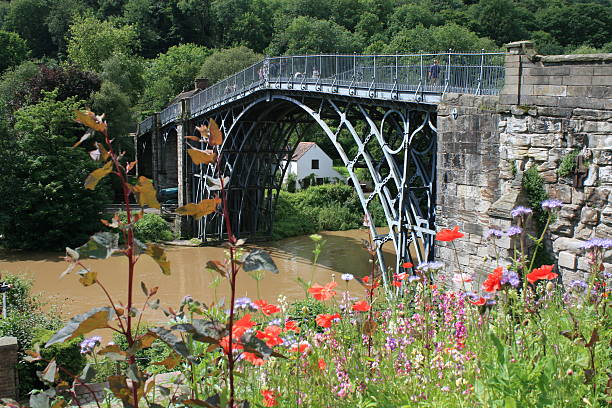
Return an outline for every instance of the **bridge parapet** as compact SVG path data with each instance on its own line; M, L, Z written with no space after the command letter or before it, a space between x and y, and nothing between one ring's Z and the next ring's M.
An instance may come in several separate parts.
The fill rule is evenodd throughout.
M310 55L279 57L269 57L221 81L189 98L188 103L191 119L262 89L278 89L342 95L354 97L434 104L438 104L443 95L448 92L481 95L497 95L504 85L504 53L498 52L453 52L386 55ZM160 111L161 127L181 118L181 105L179 101ZM143 121L139 135L150 129Z

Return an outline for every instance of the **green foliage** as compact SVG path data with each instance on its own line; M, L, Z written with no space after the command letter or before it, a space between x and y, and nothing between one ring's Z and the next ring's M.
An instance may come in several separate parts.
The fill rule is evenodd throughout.
M142 242L152 242L169 241L175 238L167 222L159 215L151 213L145 213L143 217L134 225L134 234L136 238ZM124 211L120 213L120 218L123 222L127 222L127 217Z
M141 105L145 111L154 110L159 110L179 93L193 88L193 82L210 51L203 47L192 44L184 44L177 46L171 47L166 53L162 54L147 64L144 74L144 81L145 87Z
M323 230L342 230L358 228L362 225L363 211L357 195L352 187L340 183L315 186L295 193L281 191L277 202L272 237L278 239L293 236L309 234ZM375 199L370 205L370 210L376 223L381 226L385 221L380 204Z
M49 14L49 6L47 0L12 0L10 4L5 20L5 29L15 32L26 41L34 56L37 57L42 57L46 55L53 55L55 51L52 43L49 39L50 34L46 25L44 22Z
M128 96L132 105L137 103L143 91L145 84L143 77L144 73L144 61L140 57L115 53L109 58L102 62L100 77L103 82L110 82L118 86L121 92ZM110 115L108 115L111 120L114 118Z
M263 56L244 46L220 50L214 52L205 59L199 72L199 77L208 79L211 84L215 83L261 60Z
M522 187L526 194L529 206L532 208L536 224L538 228L538 232L541 232L546 224L548 214L542 209L541 204L544 201L548 199L548 195L544 187L544 181L539 173L536 164L523 173Z
M290 193L294 193L296 192L297 184L297 175L293 173L289 173L287 176L285 186L286 184L286 190Z
M315 320L316 316L320 314L333 313L332 308L325 303L317 300L311 297L305 297L307 298L296 300L290 304L287 313L289 319L297 322L302 327L314 330L318 329Z
M151 363L163 361L169 355L171 350L166 344L159 340L155 340L150 348L139 350L136 354L136 360L139 368L153 374L170 371L160 365L151 365ZM128 349L128 344L125 336L116 333L113 336L113 342L119 346L124 351ZM140 335L144 334L149 329L146 327L140 327L138 333Z
M0 78L0 114L3 118L0 119L8 120L12 119L12 114L20 103L20 98L17 96L27 92L26 83L40 71L36 64L27 61L14 68L4 72Z
M296 18L289 24L285 30L275 34L266 52L271 55L294 55L320 53L350 53L359 50L359 38L345 28L332 21L316 19L311 17L300 16Z
M58 328L59 322L56 316L42 311L42 304L40 298L31 294L32 281L19 275L3 275L2 279L5 283L12 284L13 288L7 292L7 319L0 318L0 336L12 336L17 338L20 360L17 366L20 379L20 394L25 395L37 385L35 371L31 365L21 360L25 355L25 351L31 348L36 342L36 336L39 330Z
M385 52L390 53L400 53L426 51L446 51L450 49L455 50L494 50L498 48L493 41L485 37L480 37L475 33L464 27L453 23L427 28L420 25L416 27L408 29L404 29L392 37L391 41L385 48Z
M474 30L483 36L491 38L499 45L514 41L520 38L526 38L527 34L526 27L530 25L530 19L533 19L533 15L515 2L511 0L480 0L478 4L475 4L470 7L473 21L472 26Z
M89 173L97 167L83 148L70 148L82 136L82 129L74 121L74 110L80 107L81 103L72 98L61 101L56 101L57 91L46 95L39 103L20 109L15 115L15 132L0 140L0 161L4 177L0 178L0 207L4 215L0 220L0 233L4 236L3 245L11 248L61 249L67 246L77 246L86 241L90 234L99 229L99 215L107 201L107 193L103 185L94 191L83 190L83 181Z
M101 21L91 17L84 17L75 21L70 27L70 37L67 48L68 57L75 64L85 69L98 72L101 71L101 63L116 53L120 53L125 55L129 55L134 51L138 50L139 46L137 39L137 34L134 27L127 25L121 26L111 21Z
M0 49L0 74L7 69L17 66L23 61L27 59L29 54L29 50L26 43L18 34L0 30L0 43L2 46Z
M575 150L570 153L563 156L560 162L559 166L557 170L559 177L567 177L572 176L576 168L576 159L579 154L580 150Z
M135 115L131 107L131 102L129 96L121 90L120 86L113 82L106 81L102 83L100 90L92 95L91 100L91 106L94 112L104 112L107 116L108 127L109 131L113 133L116 143L115 147L121 151L127 151L129 158L134 157L134 152L133 141L127 134L134 129Z

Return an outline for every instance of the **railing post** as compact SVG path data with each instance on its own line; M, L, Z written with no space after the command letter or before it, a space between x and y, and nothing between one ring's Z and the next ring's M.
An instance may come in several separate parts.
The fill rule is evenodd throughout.
M442 96L445 94L448 88L450 79L451 61L451 55L452 49L449 49L448 53L448 57L447 68L445 84L442 94Z
M480 70L479 75L478 84L476 92L476 95L480 95L481 91L481 87L483 78L484 60L484 49L481 49L481 53Z

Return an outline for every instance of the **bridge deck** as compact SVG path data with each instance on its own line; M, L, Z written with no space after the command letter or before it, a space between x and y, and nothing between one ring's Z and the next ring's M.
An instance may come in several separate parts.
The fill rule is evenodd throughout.
M219 107L247 96L262 89L277 90L286 90L343 95L348 97L437 104L445 93L452 92L471 94L497 94L504 84L504 53L496 52L464 53L448 53L400 55L316 55L267 58L200 92L189 98L190 118L201 116ZM181 103L174 103L160 112L160 125L165 126L181 117ZM155 121L153 115L140 123L138 134L145 134L153 128Z

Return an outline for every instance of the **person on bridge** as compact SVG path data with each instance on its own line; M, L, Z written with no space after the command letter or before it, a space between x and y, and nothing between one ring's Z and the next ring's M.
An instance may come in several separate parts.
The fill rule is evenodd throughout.
M437 59L435 59L433 64L429 69L428 76L430 84L434 85L438 85L438 81L441 68Z

